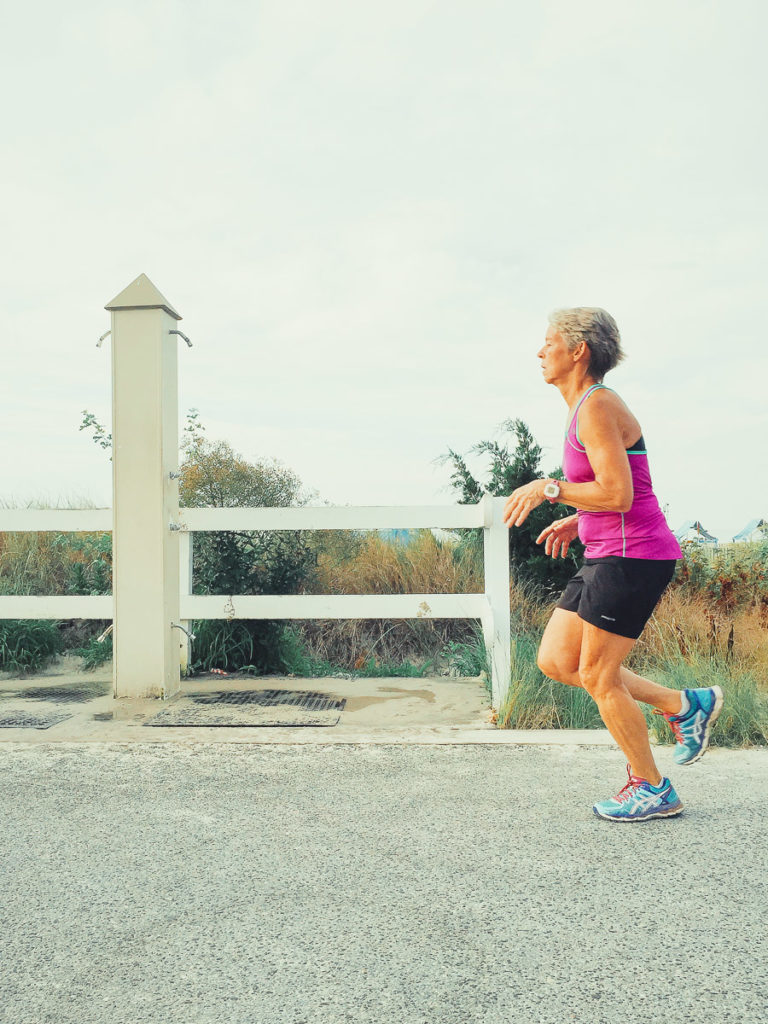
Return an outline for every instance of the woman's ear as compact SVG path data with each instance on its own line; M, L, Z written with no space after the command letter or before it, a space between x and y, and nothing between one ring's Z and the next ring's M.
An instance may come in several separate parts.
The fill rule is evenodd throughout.
M572 351L573 361L576 363L586 356L589 359L589 354L588 347L584 341L580 340L576 346Z

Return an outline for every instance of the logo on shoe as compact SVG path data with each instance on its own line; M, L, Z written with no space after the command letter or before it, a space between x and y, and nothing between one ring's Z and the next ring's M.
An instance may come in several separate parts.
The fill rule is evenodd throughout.
M629 808L630 813L641 812L649 809L653 807L662 805L669 792L669 787L659 793L645 792L641 790L636 791L633 795L633 802Z

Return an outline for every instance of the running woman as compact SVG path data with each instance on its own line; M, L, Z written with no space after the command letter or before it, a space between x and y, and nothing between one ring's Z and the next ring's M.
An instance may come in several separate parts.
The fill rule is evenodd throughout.
M581 307L554 311L539 356L544 380L558 388L569 409L562 464L566 481L536 480L515 490L505 503L504 523L520 527L533 509L548 500L577 508L576 513L551 524L536 539L553 558L566 557L570 543L578 536L585 545L584 564L567 585L542 637L537 663L544 674L561 683L583 687L595 701L605 724L626 757L629 780L616 797L593 804L593 811L603 819L626 822L678 815L684 808L669 779L660 775L652 754L646 722L637 702L649 704L667 719L676 737L674 762L689 765L703 756L724 699L719 686L679 691L661 686L628 670L623 664L673 576L681 552L654 495L640 423L618 395L602 383L605 375L623 358L618 327L612 317L601 308Z

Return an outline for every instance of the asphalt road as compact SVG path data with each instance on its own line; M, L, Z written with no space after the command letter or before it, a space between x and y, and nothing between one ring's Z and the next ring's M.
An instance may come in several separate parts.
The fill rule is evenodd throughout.
M483 745L56 744L0 746L2 837L0 844L0 1020L5 1024L240 1024L487 1022L670 1024L705 1020L749 1024L768 1020L766 933L768 902L768 751L711 751L696 765L671 772L671 748L660 751L660 765L672 778L687 809L680 818L620 826L593 817L591 803L616 792L626 779L620 753L607 748Z

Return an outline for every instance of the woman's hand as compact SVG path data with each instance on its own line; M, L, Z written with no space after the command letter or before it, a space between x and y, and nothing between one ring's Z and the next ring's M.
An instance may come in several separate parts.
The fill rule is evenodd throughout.
M506 526L519 526L523 524L532 510L539 506L546 500L543 490L548 480L538 479L514 490L505 503L502 520Z
M573 515L553 522L543 530L536 540L537 545L546 539L545 551L548 556L565 558L569 548L570 542L578 537L578 515Z

